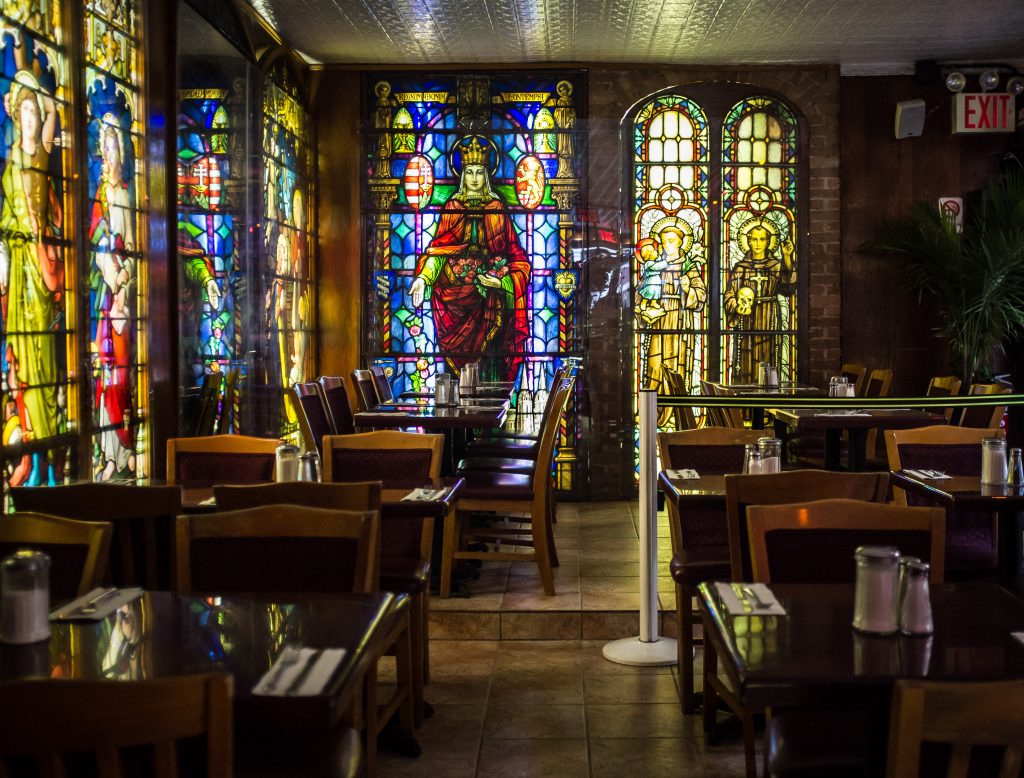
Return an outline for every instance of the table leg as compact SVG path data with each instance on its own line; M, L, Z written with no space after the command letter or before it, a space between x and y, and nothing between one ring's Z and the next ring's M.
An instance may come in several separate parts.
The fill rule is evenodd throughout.
M850 472L860 472L865 470L866 466L866 444L868 429L864 428L855 428L849 430L848 464Z
M781 448L781 465L785 467L788 463L788 451L789 429L786 424L777 419L773 422L775 437L779 439L782 443Z
M758 430L764 429L764 412L763 408L751 408L751 428Z
M837 428L829 428L825 430L825 453L824 462L826 470L837 471L840 469L841 430Z

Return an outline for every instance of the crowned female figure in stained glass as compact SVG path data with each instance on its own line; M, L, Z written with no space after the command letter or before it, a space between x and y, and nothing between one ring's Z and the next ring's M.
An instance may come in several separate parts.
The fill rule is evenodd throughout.
M456 371L466 364L488 355L495 359L482 366L481 376L515 380L530 333L526 299L530 281L530 262L519 242L505 203L492 189L488 169L489 148L475 135L458 143L452 153L452 168L461 170L458 188L446 203L433 239L418 261L415 278L410 288L413 307L420 308L429 295L438 345L449 366Z

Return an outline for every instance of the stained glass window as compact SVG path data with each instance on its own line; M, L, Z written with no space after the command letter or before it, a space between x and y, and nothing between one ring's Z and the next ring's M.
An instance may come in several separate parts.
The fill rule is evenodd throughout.
M98 481L147 476L146 428L146 323L147 277L144 252L145 238L139 195L145 192L142 133L142 111L138 55L141 24L134 0L112 3L89 0L85 5L86 101L89 215L88 220L89 325L88 342L91 369L92 411L92 474Z
M316 236L314 231L312 174L314 161L309 117L301 103L298 90L291 82L289 70L283 66L275 69L264 85L263 121L264 201L263 239L265 306L264 319L269 329L270 346L266 355L268 363L268 384L278 390L280 417L277 434L299 441L298 421L292 404L284 401L284 389L294 383L308 381L315 377L315 258Z
M576 127L579 97L586 92L579 74L536 74L514 77L454 75L432 79L388 74L366 82L367 116L368 276L370 283L366 327L366 357L390 371L394 394L431 387L437 375L479 360L482 379L514 381L512 424L524 429L535 429L557 364L580 351L578 273L571 250L585 149ZM559 489L572 489L578 444L574 402L560 436L556 474Z
M21 0L3 3L0 15L0 93L4 98L4 109L0 114L0 153L3 165L0 213L0 310L4 319L0 340L0 382L3 408L2 429L4 490L13 485L42 485L62 482L74 476L71 433L77 432L78 391L70 376L77 359L74 321L77 283L72 245L75 227L68 215L75 212L70 206L68 180L73 170L68 132L69 78L77 72L69 69L61 25L62 3L57 0Z
M782 101L765 95L727 101L727 91L696 88L700 96L662 93L641 106L632 122L633 285L635 346L634 388L654 389L660 394L701 393L700 380L721 380L736 383L756 380L758 362L772 362L783 381L796 379L798 318L796 292L799 281L796 240L799 169L797 118ZM675 429L672 409L661 409L658 421L660 430ZM694 408L699 422L704 409Z

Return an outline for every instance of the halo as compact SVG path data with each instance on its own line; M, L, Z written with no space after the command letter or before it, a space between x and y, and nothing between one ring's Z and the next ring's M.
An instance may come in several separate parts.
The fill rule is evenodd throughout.
M647 237L638 241L634 249L634 256L639 262L643 262L642 249L648 246L653 246L660 255L661 247L660 243L655 237Z
M126 150L124 142L124 136L123 131L118 122L115 114L108 112L101 117L99 122L98 143L98 151L101 158L103 154L103 148L104 136L108 128L113 132L118 144L118 148L121 158L121 165L125 165Z
M684 236L680 251L681 255L687 253L693 245L694 239L693 228L688 222L676 216L668 216L659 220L652 225L650 232L651 235L658 235L667 228L674 228L679 230Z
M761 217L752 217L741 224L738 231L738 240L741 250L745 254L750 250L749 245L749 232L753 229L759 227L764 229L768 232L769 236L767 251L771 252L777 249L779 241L778 227L768 219Z
M461 177L463 168L462 161L462 148L468 146L475 138L480 144L488 146L488 163L486 167L491 178L497 173L500 154L492 139L479 135L467 135L456 142L448 154L450 167L457 176Z
M12 117L16 124L20 134L20 116L15 117L16 107L19 102L19 92L23 89L29 89L33 94L38 108L41 126L45 114L42 94L44 90L35 75L30 71L22 69L16 72L12 80L9 93Z

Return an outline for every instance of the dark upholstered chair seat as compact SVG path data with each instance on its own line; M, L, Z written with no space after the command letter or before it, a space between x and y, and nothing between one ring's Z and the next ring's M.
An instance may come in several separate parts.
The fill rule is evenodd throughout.
M430 573L430 564L416 557L400 557L386 556L381 559L380 590L405 593L418 593L426 590L429 583Z
M466 450L468 455L472 457L483 456L490 456L509 457L534 460L536 459L539 444L536 440L520 439L478 439L469 443Z
M488 457L480 456L473 456L459 461L457 470L460 475L471 471L482 471L501 472L526 475L532 474L537 464L534 460L495 456Z
M868 725L865 712L857 710L789 710L774 714L766 729L766 747L768 751L768 774L774 778L809 778L813 776L827 776L834 778L864 775Z
M684 550L680 556L673 556L670 563L670 572L675 582L681 584L696 585L704 581L717 580L728 580L730 574L729 545L702 546Z
M465 473L462 487L459 493L459 498L467 500L477 499L498 500L532 500L534 491L531 477L525 475L492 471L471 471Z

